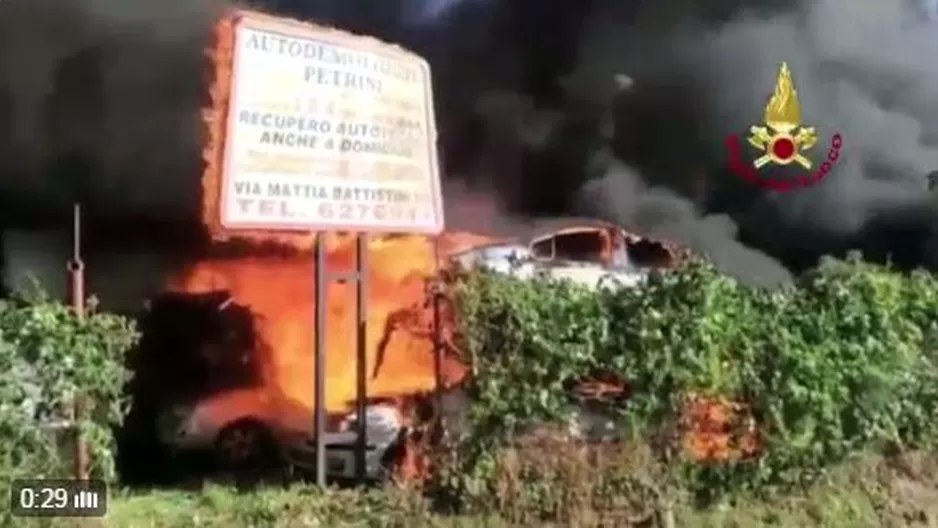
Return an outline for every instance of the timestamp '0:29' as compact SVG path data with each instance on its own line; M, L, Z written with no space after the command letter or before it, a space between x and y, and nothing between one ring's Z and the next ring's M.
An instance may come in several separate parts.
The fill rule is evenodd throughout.
M56 517L93 517L105 515L107 508L107 488L105 482L98 480L83 481L68 479L15 479L10 488L9 504L13 516Z

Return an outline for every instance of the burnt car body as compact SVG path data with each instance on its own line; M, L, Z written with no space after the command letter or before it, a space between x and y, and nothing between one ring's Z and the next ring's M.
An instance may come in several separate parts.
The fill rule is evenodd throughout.
M248 388L218 394L170 409L161 428L161 442L175 451L212 453L222 470L254 469L259 470L283 468L298 476L314 475L316 465L316 447L310 431L314 422L313 410L307 405L286 399L265 388ZM366 405L363 421L354 413L330 416L324 433L326 470L326 477L337 482L355 480L359 474L355 452L359 437L364 429L366 440L364 479L380 483L389 478L406 430L400 410L391 403L375 401Z
M520 236L494 243L470 248L455 253L449 257L459 268L482 268L527 279L538 277L560 280L568 280L591 288L606 287L626 287L638 285L646 279L649 274L672 268L688 255L688 251L673 244L653 240L635 235L618 226L604 221L588 219L565 219L540 222Z
M289 469L299 477L315 469L315 444L310 438L314 409L290 399L261 383L262 361L259 357L253 317L248 307L237 304L225 290L200 294L166 293L152 300L141 318L142 341L130 358L130 366L137 374L128 388L134 405L121 433L123 457L136 460L124 460L124 474L168 474L156 480L170 481L202 474L233 471L275 475ZM365 478L377 482L390 477L389 469L405 432L404 420L396 407L380 401L368 401L362 421L354 412L329 416L325 439L328 478L338 481L353 480L359 475L354 452L360 432L365 429L368 442L365 460Z
M494 243L461 249L449 257L461 269L485 269L523 279L567 280L589 288L622 288L638 286L653 274L668 272L693 254L690 250L672 243L638 236L612 223L592 219L574 218L539 222L515 236ZM569 381L569 393L573 409L562 430L567 439L596 442L622 438L626 431L620 412L627 400L631 390L626 381L604 372L597 372L593 377ZM464 415L470 404L469 397L460 385L445 389L440 396L440 417L447 434L458 437L465 433Z

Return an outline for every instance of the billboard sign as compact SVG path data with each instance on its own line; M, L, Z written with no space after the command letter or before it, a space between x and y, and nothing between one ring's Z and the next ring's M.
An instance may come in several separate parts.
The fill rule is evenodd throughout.
M220 221L224 229L438 233L444 228L430 69L426 60L402 48L371 38L304 23L246 14L235 25L234 48L220 193Z

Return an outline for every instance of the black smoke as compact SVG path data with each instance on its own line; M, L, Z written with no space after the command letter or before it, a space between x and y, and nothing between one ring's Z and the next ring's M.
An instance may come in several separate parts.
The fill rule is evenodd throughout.
M820 255L860 248L873 258L891 259L905 265L936 264L929 250L935 217L925 174L938 167L936 125L938 28L929 22L924 2L910 0L797 2L585 0L564 3L523 0L426 0L305 2L284 0L268 3L269 9L287 16L318 20L404 44L429 57L434 67L444 159L451 201L482 193L497 199L506 219L585 214L607 217L645 234L668 237L708 253L722 268L755 283L784 281L789 270L812 265ZM208 81L204 54L212 23L225 6L221 1L3 0L0 9L0 219L6 227L60 218L71 200L80 199L95 214L119 223L129 217L196 224L202 134L199 115ZM741 134L758 121L781 60L791 63L806 118L824 135L839 131L846 137L844 157L832 175L817 188L781 195L756 190L726 171L722 141L727 134ZM474 217L453 211L452 227L473 228Z
M206 73L203 49L209 38L210 21L219 11L220 3L181 0L130 2L99 0L72 2L62 0L16 0L0 3L0 192L7 223L67 210L69 202L76 198L87 204L87 210L114 216L176 217L197 211L200 135L198 109L205 100Z
M923 3L899 0L865 4L840 0L809 2L728 2L696 3L673 1L641 4L597 1L571 45L577 51L573 66L566 65L567 54L545 47L544 56L558 56L555 87L519 99L516 123L532 123L525 130L541 129L527 144L529 155L521 157L520 181L497 174L494 182L511 182L505 195L512 204L548 214L571 211L608 217L644 233L669 237L708 253L723 269L760 284L784 279L786 270L813 265L820 255L860 249L869 257L909 266L938 264L932 246L937 219L935 199L927 193L927 174L938 165L938 149L935 144L938 74L933 58L938 47L938 26L930 23ZM723 140L730 134L743 134L759 120L781 60L791 63L806 119L826 138L839 131L846 139L846 147L833 174L815 188L784 194L759 191L728 172ZM501 120L494 128L504 130L507 111L504 102L488 121ZM626 74L631 81L624 90L614 85L613 75ZM565 46L559 37L551 46Z

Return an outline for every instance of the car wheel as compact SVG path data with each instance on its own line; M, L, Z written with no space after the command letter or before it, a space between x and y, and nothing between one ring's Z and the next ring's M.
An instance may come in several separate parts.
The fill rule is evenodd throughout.
M272 434L268 427L256 420L244 419L228 425L220 432L216 440L215 449L219 462L223 469L229 470L262 469L266 467L274 467L278 460L276 445Z

